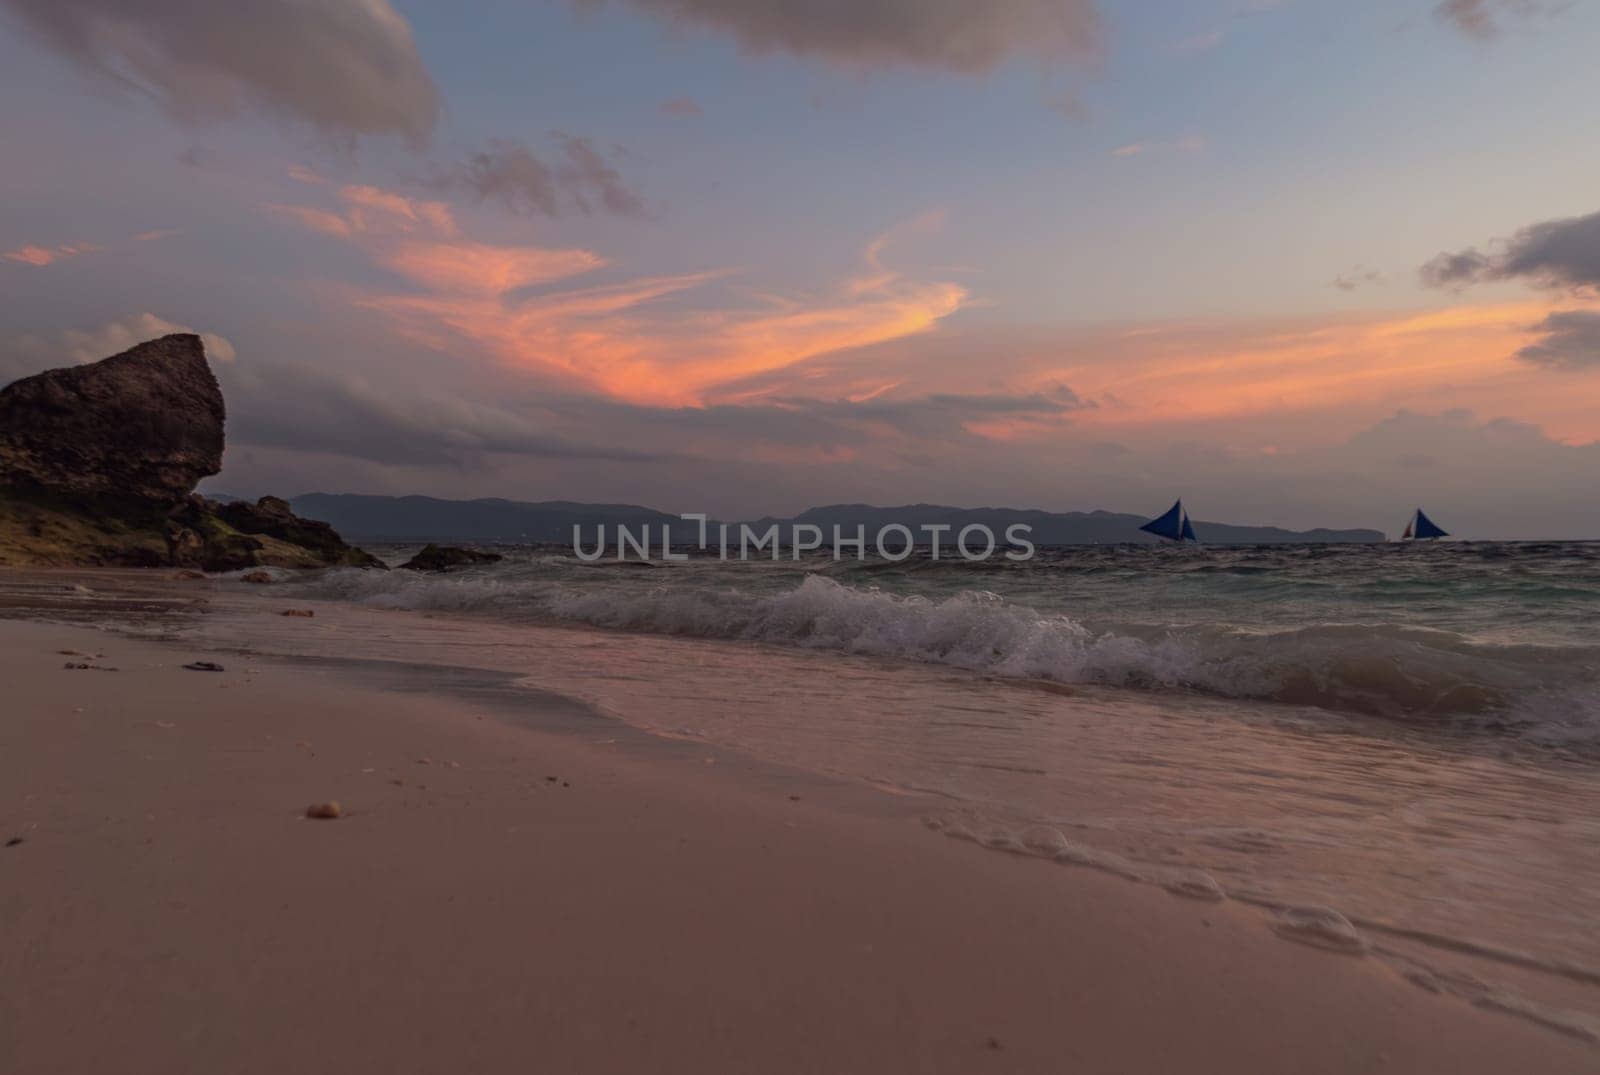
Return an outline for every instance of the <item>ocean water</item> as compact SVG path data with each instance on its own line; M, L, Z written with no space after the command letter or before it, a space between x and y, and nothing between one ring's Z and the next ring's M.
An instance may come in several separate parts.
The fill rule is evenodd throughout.
M925 551L902 563L821 557L740 562L703 558L651 567L580 563L564 551L508 550L505 563L467 573L433 576L334 573L316 582L312 592L379 607L444 611L520 623L568 624L696 638L761 643L938 665L996 677L1304 705L1442 729L1479 729L1577 748L1600 742L1600 543L1045 548L1031 561L929 559Z

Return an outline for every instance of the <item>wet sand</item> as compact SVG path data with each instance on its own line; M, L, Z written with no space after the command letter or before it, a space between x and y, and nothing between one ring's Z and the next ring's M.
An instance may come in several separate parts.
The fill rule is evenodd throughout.
M531 713L512 723L501 705L415 689L413 670L279 663L55 625L0 621L0 844L0 905L0 1070L23 1072L1154 1072L1581 1072L1600 1066L1596 1048L1515 1018L1417 988L1374 959L1322 952L1277 938L1256 908L1192 901L1098 873L986 852L922 828L916 805L684 743L648 744L533 695ZM309 804L338 799L339 820L306 819ZM222 673L184 670L195 659L221 662Z

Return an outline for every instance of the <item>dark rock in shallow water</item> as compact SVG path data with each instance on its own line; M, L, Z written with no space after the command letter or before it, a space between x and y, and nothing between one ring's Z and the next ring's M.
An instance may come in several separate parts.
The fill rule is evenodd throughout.
M213 572L258 567L315 568L333 566L386 567L381 561L345 544L329 524L297 518L281 498L222 505L193 493L195 483L221 469L225 404L199 337L185 334L155 339L98 363L44 372L0 389L0 564L200 567Z
M402 569L421 571L444 571L454 567L497 562L503 559L502 555L457 547L430 544L401 566Z
M95 364L47 371L0 389L0 484L75 498L176 504L184 499L200 479L220 471L224 442L225 403L197 335L172 335L153 340Z

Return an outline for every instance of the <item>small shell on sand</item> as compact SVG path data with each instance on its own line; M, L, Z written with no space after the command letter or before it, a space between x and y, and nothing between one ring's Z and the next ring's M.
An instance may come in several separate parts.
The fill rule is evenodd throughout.
M342 815L342 808L336 800L313 804L306 809L306 817L316 819L339 819Z

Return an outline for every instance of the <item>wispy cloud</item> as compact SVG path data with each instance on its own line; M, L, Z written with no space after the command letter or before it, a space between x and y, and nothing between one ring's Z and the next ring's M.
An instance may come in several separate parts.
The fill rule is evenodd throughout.
M398 332L429 347L458 353L465 349L573 389L639 402L699 403L717 397L720 386L833 351L864 346L925 331L967 303L967 290L955 283L916 280L884 259L896 238L938 229L943 214L927 213L869 242L858 266L835 283L808 293L783 294L728 287L728 271L697 271L574 286L575 279L608 266L609 259L591 250L486 242L459 234L453 217L440 207L374 188L334 185L309 172L296 177L324 192L322 204L273 204L266 207L308 229L362 247L373 262L413 284L409 291L363 291L354 300L365 308L381 311ZM695 302L663 301L697 291Z
M588 139L557 133L559 152L554 160L542 157L521 141L493 139L485 149L472 154L464 161L436 171L425 182L435 191L464 193L479 202L495 202L514 212L556 216L570 209L586 214L604 212L621 216L642 216L645 212L644 200L623 179L618 169Z
M336 204L333 208L269 202L264 208L295 220L308 229L337 238L348 238L358 235L393 235L420 231L443 236L454 236L458 230L453 212L446 202L411 198L390 190L363 184L335 184L305 166L292 166L288 174L294 181L332 190Z
M440 110L437 91L415 48L409 24L386 0L229 0L225 3L176 3L171 0L0 0L22 26L58 53L109 84L150 99L176 119L187 122L221 119L252 111L282 118L338 138L397 133L419 144L431 134Z
M455 241L406 242L377 253L377 262L417 283L440 292L490 296L501 296L528 286L581 275L605 266L605 258L582 249L550 249Z
M1124 159L1156 154L1170 154L1197 155L1205 152L1209 143L1203 134L1191 133L1170 141L1152 141L1127 143L1111 149L1111 156Z
M662 102L660 109L663 114L682 117L696 117L703 114L703 109L697 101L690 97L680 96Z
M119 243L94 243L79 241L52 245L28 243L10 250L0 251L0 258L15 263L41 268L84 255L110 250ZM131 242L147 242L161 240L176 234L173 230L161 229L141 232L131 236Z
M1554 11L1558 6L1545 0L1439 0L1434 7L1435 16L1467 35L1482 40L1492 39L1502 33L1504 18L1525 18Z
M729 34L749 53L786 53L864 68L904 65L973 75L987 73L1014 56L1030 56L1049 62L1081 62L1097 57L1102 43L1101 21L1094 0L988 0L984 3L917 0L861 0L823 5L794 3L788 0L622 0L675 26L692 26ZM601 0L576 0L581 6Z
M1358 265L1335 276L1332 282L1332 286L1342 291L1353 292L1364 287L1383 284L1387 281L1382 271Z
M27 244L0 254L5 260L42 268L64 260L101 249L100 247L86 243L69 243L52 246L44 246L33 244Z

